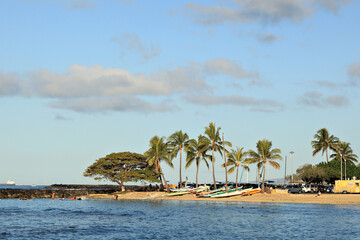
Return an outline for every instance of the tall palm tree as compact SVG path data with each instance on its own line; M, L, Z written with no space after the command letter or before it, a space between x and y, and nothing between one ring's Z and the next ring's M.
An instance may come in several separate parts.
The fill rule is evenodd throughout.
M265 182L266 164L268 161L270 165L277 169L281 168L280 167L279 163L276 162L276 160L282 160L281 154L281 150L276 148L277 149L271 149L272 147L272 142L266 139L263 139L258 141L256 146L257 150L258 151L249 150L248 153L249 157L245 160L245 163L257 163L258 170L261 165L263 173L262 178L263 176L262 185L262 192L264 192L265 188Z
M161 178L166 189L169 193L170 190L166 180L160 164L160 160L165 162L171 167L173 167L173 164L171 163L170 154L168 147L168 145L165 141L165 137L161 137L155 136L150 140L150 145L149 143L150 148L146 151L144 155L146 159L150 166L155 165L155 167L156 173L160 173L161 174Z
M208 127L205 127L205 132L204 132L207 137L209 141L209 144L207 150L211 150L212 151L211 160L212 164L213 178L214 188L216 189L215 169L214 165L215 161L214 153L217 151L222 155L223 145L225 145L231 147L232 145L231 143L226 141L222 142L221 138L220 137L220 133L221 127L216 128L215 123L213 123L211 122Z
M209 144L209 140L205 137L202 135L198 135L198 140L192 139L190 140L188 145L185 149L187 156L186 160L187 162L185 168L186 169L194 162L196 162L196 169L197 167L196 174L196 187L198 187L198 174L201 160L203 160L205 163L208 169L209 169L209 164L207 160L208 158L209 160L211 156L206 154L207 147Z
M329 148L334 151L336 151L337 148L336 147L339 141L339 139L333 135L330 136L328 130L325 128L323 128L317 131L318 132L314 135L315 141L314 139L311 143L313 150L314 148L312 155L315 156L318 152L322 151L322 156L326 151L326 157L327 163L329 162L328 159L328 150Z
M182 188L182 154L184 147L186 147L188 144L189 138L187 134L182 132L182 130L181 130L174 133L168 138L168 142L170 146L171 150L171 156L172 158L176 158L178 153L180 152L180 161L179 172L180 188Z
M243 162L247 159L244 158L247 156L247 152L244 151L244 147L241 148L237 147L235 151L233 148L229 154L228 153L227 165L232 167L228 170L229 174L233 173L235 170L236 168L236 190L238 187L238 176L239 168L240 166L244 168L247 171L249 171L249 167ZM224 166L225 164L221 165Z
M342 162L345 162L345 180L347 176L346 165L347 162L352 165L356 165L354 164L358 162L358 156L355 154L354 154L352 149L350 145L350 143L344 142L339 141L337 145L337 151L333 154L330 156L331 160L336 159L336 160L341 162L341 181L342 179Z

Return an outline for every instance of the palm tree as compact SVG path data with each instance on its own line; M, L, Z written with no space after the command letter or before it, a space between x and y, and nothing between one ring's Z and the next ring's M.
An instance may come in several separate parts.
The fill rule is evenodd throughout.
M341 181L342 179L342 163L344 160L345 164L345 180L347 176L346 166L346 163L349 162L349 164L354 165L358 162L358 156L355 154L354 154L352 149L350 145L350 143L344 142L339 141L337 145L337 151L333 154L330 156L331 160L336 159L336 160L341 162Z
M182 152L185 146L186 147L188 144L189 139L188 135L180 130L171 135L168 139L168 142L170 146L171 150L171 158L176 158L179 151L180 153L180 163L179 172L180 178L179 176L180 182L180 188L182 188L182 173L181 175L182 167Z
M205 163L208 169L209 169L209 165L207 159L211 159L209 158L212 156L206 155L207 146L209 145L209 140L205 137L203 135L199 135L198 137L198 141L197 142L194 138L190 140L188 145L185 150L187 152L187 156L186 160L187 162L185 168L186 169L194 162L196 162L196 168L197 166L196 175L196 189L198 186L198 178L199 166L202 159Z
M150 140L150 145L149 143L150 148L146 151L144 155L146 159L150 166L155 165L155 167L156 173L160 173L161 174L161 178L168 192L170 191L169 187L166 180L160 164L160 160L166 162L170 167L174 167L169 156L170 155L167 143L165 141L165 137L161 137L155 136Z
M326 151L326 157L327 163L329 162L328 159L328 148L329 148L334 151L336 151L337 150L336 145L338 144L339 140L338 138L333 135L329 136L328 130L325 128L321 128L323 129L318 130L314 137L316 139L311 142L312 146L313 150L314 148L312 155L315 156L318 152L322 151L322 156Z
M213 175L214 188L216 189L215 169L214 165L215 161L214 152L217 151L222 155L223 145L226 145L230 147L233 145L231 143L226 141L222 142L221 138L220 137L220 133L221 127L216 128L215 124L211 122L208 127L205 127L205 135L207 136L209 143L207 150L211 150L212 152L211 158Z
M247 152L243 151L244 149L244 147L241 148L237 147L236 150L232 149L228 156L227 163L228 166L233 166L228 170L229 174L233 173L235 170L236 168L236 190L238 187L238 176L239 168L240 166L244 168L247 171L249 171L249 167L244 162L247 155ZM225 166L225 164L221 165L224 166Z
M266 164L268 161L270 165L279 170L280 166L275 160L282 160L281 154L281 150L276 148L277 149L271 149L272 147L272 142L266 139L263 139L258 141L256 147L258 152L251 150L248 151L249 158L246 159L245 162L250 164L253 163L257 163L258 170L261 166L262 167L263 173L262 178L263 176L262 187L262 192L264 192L265 188L265 172Z

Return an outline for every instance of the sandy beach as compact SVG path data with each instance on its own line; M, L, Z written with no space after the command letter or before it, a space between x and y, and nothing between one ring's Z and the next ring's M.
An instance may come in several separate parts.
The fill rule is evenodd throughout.
M250 196L237 196L229 198L213 199L215 198L198 198L193 194L189 194L181 196L165 196L163 192L127 192L125 193L114 193L118 195L118 199L145 199L168 200L173 200L196 201L220 201L229 202L233 201L246 202L264 202L287 203L306 203L329 204L351 204L360 205L360 194L322 194L320 197L315 194L286 194L282 193L262 194L257 194ZM114 199L114 194L110 195L106 194L92 194L88 197L95 199Z

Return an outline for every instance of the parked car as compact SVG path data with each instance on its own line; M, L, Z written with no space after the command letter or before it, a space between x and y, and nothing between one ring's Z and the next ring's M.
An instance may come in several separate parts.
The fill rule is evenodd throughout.
M329 185L319 185L318 187L318 191L322 192L323 193L333 193L334 191L333 186Z
M286 190L288 190L288 193L302 193L302 187L299 185L287 185L287 186L283 188Z
M307 193L312 193L316 190L314 190L314 186L313 186L309 184L304 184L306 185L302 185L302 192Z

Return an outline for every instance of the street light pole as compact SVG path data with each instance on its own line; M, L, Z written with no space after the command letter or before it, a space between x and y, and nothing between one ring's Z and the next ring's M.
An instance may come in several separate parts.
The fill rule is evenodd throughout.
M294 151L292 151L290 152L291 160L291 177L292 183L294 181L293 174L293 157Z
M224 161L225 173L226 181L225 188L227 192L228 185L228 181L227 168L227 164L225 152L224 136L224 133L222 133L222 137L223 149L223 153Z
M285 169L284 182L284 186L286 183L286 175L287 161L287 156L285 156Z

